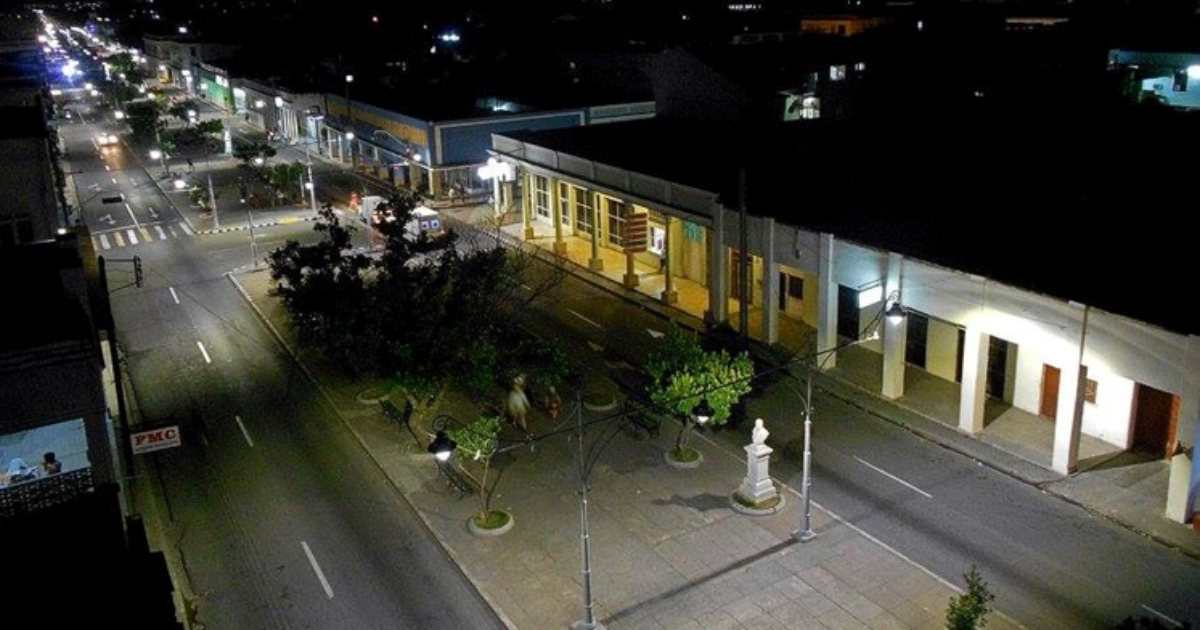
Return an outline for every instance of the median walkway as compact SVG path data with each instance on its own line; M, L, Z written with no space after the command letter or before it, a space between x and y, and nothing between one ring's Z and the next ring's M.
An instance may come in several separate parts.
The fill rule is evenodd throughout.
M664 425L661 437L615 422L598 423L586 436L585 447L605 443L588 480L595 617L610 628L943 628L947 603L957 589L833 515L814 506L812 514L816 539L802 544L792 538L802 502L791 488L780 486L788 502L780 514L750 517L731 509L729 496L745 475L744 453L698 437L692 441L705 458L697 469L678 470L666 465L661 456L672 444L675 427ZM511 512L516 526L500 537L476 537L467 530L467 521L479 508L478 497L463 497L442 478L425 448L430 435L419 422L412 433L386 419L379 409L379 384L347 379L325 369L312 353L299 348L280 303L268 295L271 280L264 271L230 277L269 328L294 355L368 453L413 506L447 552L511 628L560 630L583 615L580 532L574 407L568 402L557 419L540 413L530 420L530 431L546 437L531 448L522 445L498 457L496 467L505 469L492 505ZM450 392L438 411L462 420L472 419L480 407L456 392ZM1019 627L1002 615L992 615L989 629ZM617 392L612 382L590 382L588 387ZM597 420L612 412L583 412L585 420Z

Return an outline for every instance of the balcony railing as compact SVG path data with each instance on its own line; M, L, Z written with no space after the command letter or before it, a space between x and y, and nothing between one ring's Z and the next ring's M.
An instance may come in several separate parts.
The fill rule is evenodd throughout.
M91 468L89 467L9 485L0 489L0 519L31 513L68 502L83 494L91 492L94 487Z

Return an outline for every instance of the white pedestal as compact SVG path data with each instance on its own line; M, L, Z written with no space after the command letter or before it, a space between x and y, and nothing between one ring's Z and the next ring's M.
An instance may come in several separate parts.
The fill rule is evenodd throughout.
M778 496L774 485L769 475L769 456L774 450L764 444L750 444L743 448L747 454L747 475L738 491L742 497L757 504L774 498Z

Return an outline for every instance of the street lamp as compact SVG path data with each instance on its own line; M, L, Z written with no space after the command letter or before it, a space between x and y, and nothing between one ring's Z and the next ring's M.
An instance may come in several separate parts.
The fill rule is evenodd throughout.
M345 74L345 98L349 121L348 125L351 130L355 127L353 106L350 97L350 85L354 80L353 74ZM356 158L352 145L349 145L350 152L352 160L352 169L356 168ZM346 140L353 140L353 131L347 133Z
M427 451L435 456L439 462L445 462L449 460L452 453L457 447L457 442L449 438L445 430L438 430L433 441L427 446Z
M153 160L158 160L163 169L164 177L169 177L169 171L165 163L165 153L158 149L154 149L149 152L149 157Z
M174 182L174 188L177 190L182 190L186 188L187 184L183 179L175 179Z

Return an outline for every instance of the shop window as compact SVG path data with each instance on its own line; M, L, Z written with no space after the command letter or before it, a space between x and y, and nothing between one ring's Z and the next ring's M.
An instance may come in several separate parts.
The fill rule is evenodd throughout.
M537 216L550 219L550 196L548 178L544 176L533 175L534 184L533 199L535 212Z
M625 204L620 201L606 197L604 199L607 206L608 227L608 239L611 245L623 246L624 239L623 237L626 218L628 211Z
M592 234L593 224L593 209L591 204L592 192L582 189L577 189L575 197L575 229L580 232L588 234Z
M648 250L656 255L663 256L665 252L665 248L666 230L662 227L650 225L650 240L648 244Z
M571 208L570 200L571 186L561 181L558 186L560 199L559 203L560 215L560 222L565 226L569 228L571 224L570 210Z

